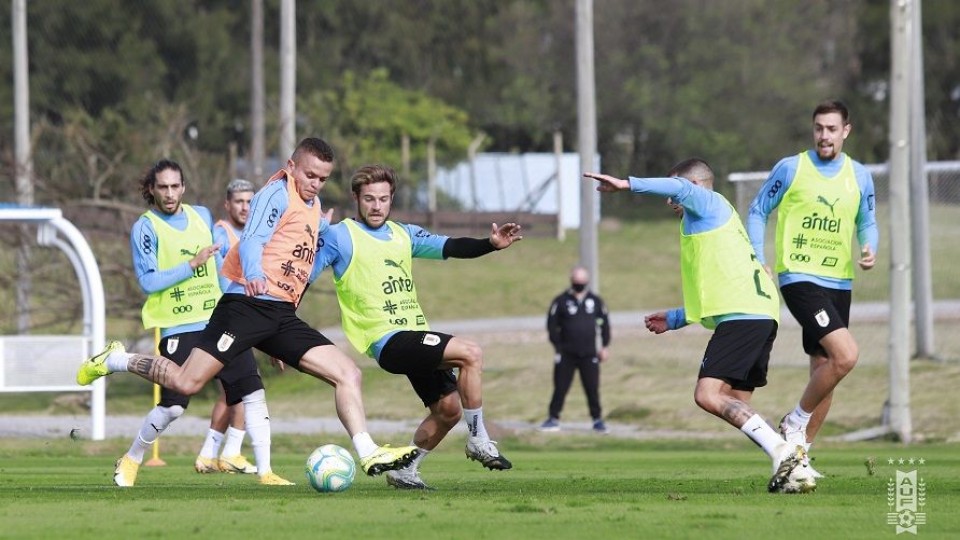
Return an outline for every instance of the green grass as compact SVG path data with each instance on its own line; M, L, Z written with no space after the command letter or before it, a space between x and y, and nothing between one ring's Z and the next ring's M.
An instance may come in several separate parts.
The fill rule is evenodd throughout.
M765 493L769 460L744 439L729 443L695 442L639 442L596 437L584 438L538 435L526 440L510 439L501 445L517 466L511 471L490 472L463 458L460 439L446 442L424 462L424 477L437 491L408 492L391 489L379 478L359 477L347 492L319 495L303 482L302 467L308 451L288 452L288 445L308 449L317 441L281 439L274 455L275 470L299 483L288 488L258 486L253 478L228 475L202 476L191 472L192 453L167 455L167 467L142 469L136 488L121 489L111 486L112 461L122 444L58 441L14 441L0 450L0 519L4 538L217 538L387 538L391 539L506 538L709 538L747 540L755 538L878 538L895 535L893 527L886 524L888 479L898 470L916 470L927 486L927 524L920 527L918 538L946 538L960 529L960 460L952 445L924 445L907 448L892 444L863 444L823 446L816 466L829 475L814 494L790 496ZM888 465L887 458L925 458L925 465ZM873 476L864 463L874 459Z

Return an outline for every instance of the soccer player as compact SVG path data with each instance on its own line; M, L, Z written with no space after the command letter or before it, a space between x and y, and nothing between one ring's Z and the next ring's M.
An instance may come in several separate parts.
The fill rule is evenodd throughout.
M875 266L879 236L875 216L875 196L872 176L865 167L842 152L843 146L852 129L847 108L841 101L826 101L817 106L812 114L814 148L783 159L776 165L751 204L745 227L760 262L764 265L764 235L769 215L778 207L775 268L784 302L802 328L802 343L810 363L809 381L796 407L781 420L780 431L789 441L802 444L809 450L829 411L835 388L857 363L859 352L857 343L848 328L852 286L854 276L852 239L855 232L860 246L858 266L867 271Z
M222 384L218 384L220 392L211 414L211 423L203 446L195 462L195 470L200 473L222 472L256 474L256 469L240 452L243 439L245 435L243 406L242 402L231 407L227 405L225 393ZM213 227L214 243L220 246L221 261L226 255L229 249L238 242L249 213L249 205L255 191L254 185L250 182L242 179L235 179L227 185L224 206L227 218L216 221ZM226 289L230 281L221 275L220 280L221 289ZM246 354L253 355L250 350Z
M197 344L221 293L218 277L218 245L214 243L211 231L212 216L207 208L182 203L186 185L180 165L170 160L160 160L140 179L141 196L152 206L132 226L130 241L133 263L139 284L148 297L142 309L144 328L160 328L159 350L174 363L182 366L193 347ZM189 403L189 396L164 387L157 405L147 416L129 450L117 463L114 478L115 485L126 487L134 485L145 452L171 423L183 414ZM248 350L217 375L223 390L225 408L237 407L244 399L257 400L257 392L262 393L262 384L253 355ZM255 444L263 445L268 451L258 454L259 463L268 474L267 481L272 481L269 460L270 433L268 428L253 427ZM256 472L256 468L239 454L245 431L241 430L232 435L231 446L236 448L231 464L236 472ZM204 462L198 457L195 464L196 470L203 472ZM213 444L209 435L203 449Z
M78 371L77 382L84 386L99 377L118 371L127 371L186 395L193 395L209 380L234 361L239 353L253 347L333 386L338 417L351 438L363 469L369 476L407 466L418 455L415 447L378 446L367 431L361 391L361 372L351 358L338 349L323 335L298 318L295 311L310 277L316 254L322 222L319 194L333 170L334 152L323 139L307 138L299 143L286 165L252 199L249 219L239 243L229 251L222 272L232 281L218 303L205 330L182 367L163 357L126 353L118 342L111 342L105 350L87 360ZM248 433L253 420L270 425L264 402L254 415L250 402L245 400ZM254 438L254 449L261 477L257 442Z
M493 224L488 238L451 238L434 234L416 225L397 223L389 220L397 179L392 168L370 164L357 170L350 180L358 215L332 226L323 235L323 243L312 279L327 266L332 266L344 332L356 350L373 358L385 371L406 376L429 413L412 436L420 455L407 467L387 474L387 483L401 489L429 489L420 476L418 467L424 458L464 416L468 429L465 455L492 470L510 469L512 465L500 452L486 431L482 409L482 351L479 345L466 339L431 330L418 300L411 259L475 258L508 247L522 238L518 224L510 223L499 226ZM454 374L453 368L459 369L459 377Z
M695 322L715 331L702 357L694 398L698 406L737 428L764 450L773 461L773 475L768 484L769 492L781 492L790 480L803 481L805 490L812 490L816 483L801 468L805 452L801 445L788 442L768 425L749 403L754 389L765 386L769 357L777 332L779 316L779 299L772 281L757 260L736 211L723 196L713 191L714 173L705 161L694 158L677 163L668 173L668 178L630 178L625 180L598 173L585 173L586 177L598 180L597 190L603 192L627 190L637 193L666 197L681 221L681 271L683 307L645 316L645 326L657 335Z

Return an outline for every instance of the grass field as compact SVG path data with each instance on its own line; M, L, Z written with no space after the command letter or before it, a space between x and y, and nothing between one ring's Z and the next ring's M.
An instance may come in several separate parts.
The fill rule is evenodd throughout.
M925 458L918 471L928 483L928 524L920 527L918 537L953 538L960 527L960 453L960 400L949 399L960 385L960 337L954 319L937 322L937 345L945 362L911 362L911 393L915 444L836 442L828 437L878 424L887 391L887 324L882 321L855 322L851 327L861 346L861 363L839 387L833 408L815 450L816 467L830 476L813 496L770 496L763 491L768 465L765 457L734 430L696 408L691 395L698 362L709 333L695 327L654 337L636 324L615 327L612 355L602 372L602 399L610 424L628 425L652 434L660 431L705 433L709 437L697 442L632 440L497 430L498 420L543 421L550 392L551 351L542 330L459 335L478 341L485 349L484 414L517 469L504 473L491 473L462 458L462 442L451 436L426 463L426 480L440 490L427 493L397 492L378 479L362 478L346 493L321 497L302 484L288 490L260 487L249 478L196 476L189 467L203 436L164 439L167 468L144 470L135 490L117 490L111 484L112 463L130 445L127 437L99 442L66 439L4 439L0 447L0 538L82 538L267 537L454 538L880 538L896 534L886 522L886 483L897 467L887 465L886 458ZM578 256L575 236L565 242L531 237L510 250L473 261L417 262L416 269L422 304L439 331L444 320L544 314L549 300L566 285L568 269ZM680 299L675 221L622 224L606 221L600 230L601 283L612 310L643 310L677 305ZM757 391L753 404L771 422L795 405L807 377L797 329L783 325L773 352L769 386ZM332 416L334 396L327 386L299 373L274 374L263 364L272 417ZM424 412L403 378L389 375L345 346L363 369L365 402L369 419L416 419ZM85 394L0 394L0 411L85 415ZM135 377L119 375L109 381L107 414L144 415L150 408L150 387ZM303 462L318 436L274 436L276 471L300 480ZM301 312L316 327L336 326L339 318L328 277L312 288ZM887 263L859 283L854 302L886 299ZM947 263L935 268L934 285L938 298L960 298L960 283ZM587 420L582 391L576 383L568 396L563 421ZM113 318L108 322L108 337L130 340L141 333L138 321ZM955 259L960 250L952 232L934 243L935 263ZM193 400L188 414L205 417L215 395L210 389ZM11 314L11 288L0 290L0 313ZM875 476L868 475L864 461L876 459ZM347 446L347 441L325 434L319 437Z
M413 492L394 490L379 478L359 477L347 492L318 495L303 480L303 462L308 451L293 453L289 448L308 448L317 442L302 438L278 437L274 459L275 470L299 483L293 487L260 487L253 478L230 475L198 475L191 470L192 452L167 456L167 467L143 469L136 488L122 489L111 485L112 462L122 449L121 444L60 440L38 445L16 440L0 448L0 538L95 538L103 540L137 538L305 538L470 539L699 538L747 540L757 538L817 538L872 539L896 536L893 525L887 525L888 481L899 471L915 470L926 486L926 524L919 526L918 538L951 538L960 528L960 457L952 445L926 445L908 448L890 444L851 444L834 446L820 453L817 464L829 477L821 481L817 492L809 495L771 495L764 491L770 462L747 441L643 443L607 437L536 436L502 441L516 467L512 471L492 472L464 459L461 440L448 440L424 463L424 477L437 491Z

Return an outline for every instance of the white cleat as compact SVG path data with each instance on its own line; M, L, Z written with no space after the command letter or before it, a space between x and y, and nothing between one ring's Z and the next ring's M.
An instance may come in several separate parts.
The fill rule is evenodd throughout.
M806 453L802 446L789 443L785 443L778 449L776 457L773 462L773 474L768 483L768 491L772 493L783 492L784 485L786 485L791 474L796 468L800 467Z
M410 467L386 472L386 480L387 484L401 490L433 490L434 488L430 487L424 483L417 470L413 470Z

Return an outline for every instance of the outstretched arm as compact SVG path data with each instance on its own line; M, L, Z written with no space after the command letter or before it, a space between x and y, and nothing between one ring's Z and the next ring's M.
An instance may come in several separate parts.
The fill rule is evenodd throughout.
M491 227L491 233L489 238L473 238L467 237L449 238L443 243L442 254L443 258L459 258L464 259L480 257L493 251L503 249L522 239L521 227L514 223L509 223L499 226L494 222Z
M631 188L628 180L621 179L608 175L590 172L586 172L582 174L584 177L591 178L598 181L596 190L602 192L613 192L627 190Z

